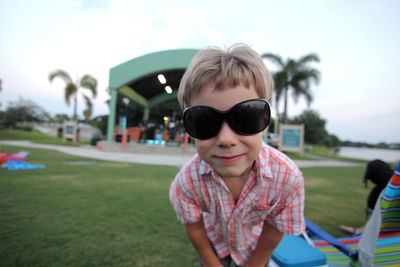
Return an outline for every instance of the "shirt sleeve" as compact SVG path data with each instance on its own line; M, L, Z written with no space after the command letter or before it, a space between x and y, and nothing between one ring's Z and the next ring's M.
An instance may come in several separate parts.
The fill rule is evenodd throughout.
M190 180L190 176L186 175L184 171L182 171L177 174L170 187L169 192L169 196L171 204L176 214L179 221L184 224L193 223L198 221L202 218L201 214L201 210L200 206L195 199L196 192L195 191Z
M298 169L297 171L293 171L288 180L293 182L292 183L287 192L286 195L282 196L281 200L276 210L270 214L268 221L280 231L286 234L291 235L298 235L302 233L305 229L304 214L304 182L302 173Z

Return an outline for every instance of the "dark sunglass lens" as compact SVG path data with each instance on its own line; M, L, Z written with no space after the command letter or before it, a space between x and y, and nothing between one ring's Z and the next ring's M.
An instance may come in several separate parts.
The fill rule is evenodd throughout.
M248 135L255 134L262 131L268 126L270 119L270 111L268 103L262 100L251 100L238 105L234 107L231 111L229 115L229 122L233 129L237 132L241 134Z
M219 114L209 107L201 106L196 106L185 110L184 115L184 126L189 135L195 138L200 139L208 139L216 135L221 127L222 119L220 114Z

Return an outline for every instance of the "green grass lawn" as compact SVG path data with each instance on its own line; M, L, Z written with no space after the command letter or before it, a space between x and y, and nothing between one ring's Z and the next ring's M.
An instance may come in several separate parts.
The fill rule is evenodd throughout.
M60 138L49 136L46 135L40 132L35 130L29 131L18 130L12 129L0 129L0 140L29 140L35 143L51 144L64 145L74 145L86 144L90 143L88 141L82 142L78 142L75 144L71 142L65 142Z
M309 157L305 155L301 155L300 153L292 152L284 152L287 156L294 160L316 160L314 159Z
M0 170L0 266L197 266L197 257L186 236L183 227L177 220L168 200L168 187L178 169L174 167L167 167L108 162L80 158L46 150L1 146L0 152L14 153L23 150L29 151L28 162L45 164L45 169L12 171ZM362 225L365 217L363 211L368 190L361 185L362 167L352 168L305 168L306 202L305 212L307 217L337 237L340 233L338 229L339 224ZM70 163L87 163L84 165L74 165Z
M346 161L360 163L367 163L368 161L369 160L350 158L343 157L333 154L335 153L331 152L332 149L325 146L313 146L307 149L306 149L305 153L312 154L314 155L332 159Z
M364 167L321 167L317 168L306 168L302 169L305 180L306 201L305 202L305 215L324 229L336 237L345 235L337 228L342 224L353 226L361 226L366 222L365 209L367 196L371 187L365 189L362 179L364 172Z

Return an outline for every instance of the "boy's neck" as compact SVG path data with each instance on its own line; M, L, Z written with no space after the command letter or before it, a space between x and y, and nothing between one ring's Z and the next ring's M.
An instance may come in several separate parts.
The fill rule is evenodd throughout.
M250 175L251 169L252 171L252 166L250 166L243 174L239 176L229 177L222 177L221 175L221 178L224 182L228 188L231 193L233 198L236 204L241 194L243 188Z

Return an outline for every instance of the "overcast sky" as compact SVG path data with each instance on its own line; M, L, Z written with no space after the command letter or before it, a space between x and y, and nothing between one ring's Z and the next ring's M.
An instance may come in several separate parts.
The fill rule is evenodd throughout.
M343 140L378 142L400 142L400 1L380 0L284 1L232 1L204 0L200 1L176 0L163 1L101 0L43 0L39 1L17 0L1 0L0 8L0 77L3 81L0 97L1 109L5 109L9 102L16 101L21 97L32 100L52 114L63 113L71 115L73 107L65 104L63 96L64 84L59 79L49 84L48 75L52 70L63 69L75 77L89 73L98 79L98 96L95 102L94 115L108 114L108 108L105 102L109 97L107 91L110 68L141 55L167 49L194 48L198 49L208 46L218 46L225 47L238 42L246 43L261 54L267 52L278 54L284 58L298 58L313 51L319 55L321 62L312 66L321 70L322 78L320 84L311 88L315 99L310 108L318 111L321 117L327 120L327 130ZM298 103L289 102L289 116L299 115L307 106L301 99ZM264 61L272 71L275 67L271 62ZM84 102L80 99L79 110L84 109Z

